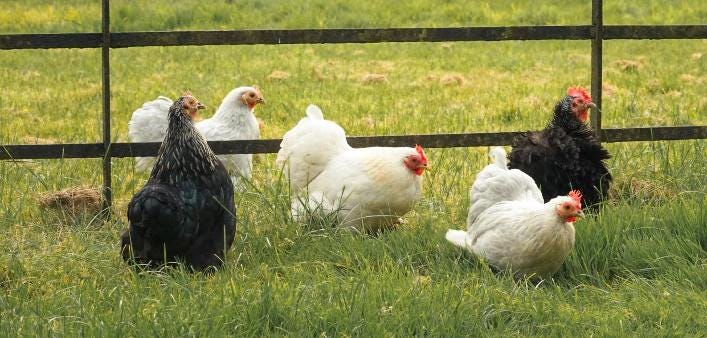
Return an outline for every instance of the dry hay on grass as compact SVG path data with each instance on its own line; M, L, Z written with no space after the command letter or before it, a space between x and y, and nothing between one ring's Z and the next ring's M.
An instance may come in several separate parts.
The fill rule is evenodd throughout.
M615 96L615 95L618 90L619 89L615 86L607 82L605 82L602 86L602 95L603 95L608 98Z
M269 74L267 78L270 80L284 80L290 77L290 75L288 72L277 70L276 70Z
M371 128L375 127L376 123L376 120L371 116L365 116L362 120L363 123L366 127Z
M45 209L51 209L63 212L71 216L76 216L80 214L89 212L94 213L101 210L101 198L99 189L87 186L81 186L77 187L73 187L58 191L42 193L39 197L39 206Z
M467 81L465 77L459 74L444 74L440 79L440 84L447 86L462 85L464 85Z
M704 77L692 75L693 74L683 74L679 77L680 81L681 81L689 85L693 85L700 86L702 85L704 81Z
M383 83L387 82L387 76L383 74L370 73L365 75L364 75L360 81L364 84L370 84Z
M48 138L44 138L32 136L23 136L21 140L22 144L33 144L31 145L38 144L52 144L59 143L56 139Z
M323 68L322 70L321 67L313 67L312 70L313 77L320 81L327 79L327 78L324 74Z
M677 197L678 193L675 189L659 182L633 177L626 179L615 179L609 190L609 200L615 200L625 198L638 198L647 200L664 199L668 199Z
M632 60L618 60L613 63L618 69L619 69L624 72L635 73L633 72L638 72L643 66L643 65L640 61Z
M441 75L435 74L429 74L420 78L416 82L416 84L421 85L425 84L427 85L431 84L435 82L443 86L462 86L467 83L467 79L463 75L456 73L446 73Z

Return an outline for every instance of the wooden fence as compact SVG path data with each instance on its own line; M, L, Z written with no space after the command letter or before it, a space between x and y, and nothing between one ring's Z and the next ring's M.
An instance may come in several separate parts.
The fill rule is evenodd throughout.
M575 26L538 26L427 28L255 30L150 32L110 32L109 0L102 0L102 33L20 34L0 35L0 49L102 48L102 143L80 144L20 145L0 145L0 160L23 159L103 158L103 199L105 207L109 207L112 201L111 178L111 158L116 157L129 157L155 155L160 143L111 143L110 108L110 50L116 48L151 46L242 45L266 44L270 45L287 44L472 41L545 40L591 40L591 94L594 102L601 108L602 86L602 40L622 39L707 39L707 25L668 25L658 26L636 25L603 25L602 0L592 0L592 24ZM349 137L352 146L406 146L417 143L430 147L456 147L508 145L519 132ZM707 138L707 126L660 127L605 129L601 127L601 113L596 111L591 114L591 124L603 142L703 139ZM209 142L216 154L251 153L270 153L279 151L279 139L267 140L219 141Z

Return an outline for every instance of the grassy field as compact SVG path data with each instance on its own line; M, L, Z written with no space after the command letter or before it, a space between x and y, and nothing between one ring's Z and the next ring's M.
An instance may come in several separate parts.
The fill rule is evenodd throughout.
M42 193L79 185L100 186L100 160L0 161L0 336L263 336L462 336L493 335L704 336L707 331L707 141L608 144L613 157L609 164L615 179L610 200L600 213L577 223L577 245L555 280L537 286L494 275L478 260L444 242L446 228L463 228L468 206L467 192L476 172L487 163L486 148L432 149L426 151L435 170L425 174L424 195L401 230L373 237L341 230L319 229L294 223L288 216L288 198L272 155L257 155L252 186L237 196L239 230L224 270L210 278L177 270L139 274L126 267L118 256L118 234L126 226L125 205L148 176L133 171L133 159L114 159L115 220L103 223L90 212L76 216L39 208L37 199ZM300 119L307 104L316 103L352 135L535 130L545 125L552 107L569 85L589 85L590 43L583 41L283 46L134 48L111 51L114 140L127 140L127 122L133 110L158 95L175 96L187 87L213 110L227 91L240 84L259 84L268 102L255 112L265 123L263 138L279 138ZM386 1L177 1L112 1L112 20L115 31L256 28L445 26L547 24L588 24L590 0L568 6L566 1L543 1L541 6L504 0L495 2L414 0L392 6ZM100 52L96 50L0 51L0 143L97 142L100 138ZM607 41L604 45L604 127L706 125L707 41ZM98 31L100 27L99 1L7 0L0 8L0 33ZM606 1L606 24L703 24L707 13L707 1Z

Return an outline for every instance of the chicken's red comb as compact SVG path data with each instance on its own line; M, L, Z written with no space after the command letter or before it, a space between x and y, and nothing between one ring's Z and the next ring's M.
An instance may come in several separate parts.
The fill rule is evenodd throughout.
M424 149L419 145L415 145L415 149L422 159L425 161L427 160L427 158L424 152Z
M568 195L568 196L581 205L582 194L581 193L579 190L571 190Z
M567 90L567 95L570 96L575 97L579 97L583 98L586 102L591 102L591 97L589 93L584 88L580 87L569 87Z

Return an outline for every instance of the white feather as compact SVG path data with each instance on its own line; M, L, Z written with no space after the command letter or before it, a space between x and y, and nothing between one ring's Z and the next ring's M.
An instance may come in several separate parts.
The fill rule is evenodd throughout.
M502 269L510 269L518 276L530 276L534 275L545 278L555 273L564 261L574 244L574 226L558 216L557 207L563 203L573 201L568 196L558 197L544 204L542 196L534 181L526 174L518 170L509 170L506 166L506 152L500 147L492 150L489 154L493 162L485 167L478 175L471 189L471 203L467 220L467 231L449 230L445 238L457 246L464 247L473 253L486 259L490 264Z
M316 119L323 120L323 113L319 107L313 104L310 104L306 109L306 115L312 119Z
M285 134L275 163L284 170L290 181L292 195L300 201L303 195L308 193L310 197L305 199L310 209L319 209L326 213L336 212L340 221L340 225L375 231L381 227L394 223L403 215L409 211L421 196L421 186L422 178L406 168L403 161L410 155L417 155L417 151L413 148L374 147L355 149L347 145L345 131L334 122L324 120L320 109L312 104L307 109L307 117L303 118L296 126ZM293 215L302 215L303 203L293 203Z
M467 233L466 231L449 229L445 235L445 238L451 243L456 246L461 248L465 248L467 247L466 243Z
M331 159L339 154L353 149L348 145L344 130L334 122L323 119L323 115L319 107L310 104L307 108L307 117L300 120L298 124L284 135L276 160L276 166L282 169L289 179L292 193L297 194L322 172Z
M240 87L233 90L226 95L213 117L195 123L196 128L208 141L260 139L260 133L257 120L252 112L241 100L241 96L247 92L255 89L251 87ZM173 100L161 96L157 99L146 103L139 109L134 112L128 126L131 142L160 142L165 138L168 121L168 112ZM218 155L231 175L233 182L237 185L240 177L250 178L252 170L252 154ZM144 157L136 159L136 169L142 171L150 170L154 162L154 157Z
M156 100L145 102L142 107L133 112L131 119L128 124L128 134L131 141L135 143L142 142L161 142L166 135L168 123L167 115L170 107L173 101L167 97L159 96ZM136 169L139 171L147 171L151 169L154 164L155 157L138 157L136 160Z
M528 200L543 203L542 194L532 178L524 173L516 169L509 170L506 165L506 154L503 148L499 147L495 147L489 154L491 158L494 162L488 165L479 173L470 191L470 195L471 205L468 216L467 223L473 223L478 215L491 206L499 202L515 200L521 201Z

